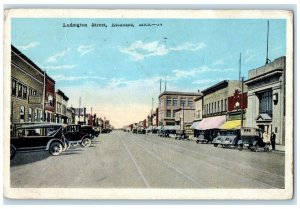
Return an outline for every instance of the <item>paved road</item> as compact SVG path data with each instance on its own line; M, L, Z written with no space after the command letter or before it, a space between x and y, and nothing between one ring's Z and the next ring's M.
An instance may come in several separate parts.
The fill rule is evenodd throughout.
M172 138L161 138L154 135L139 135L117 131L106 134L102 134L94 140L90 148L77 147L70 149L58 156L51 156L44 151L25 153L18 153L11 163L11 187L29 187L33 188L48 187L57 187L74 188L78 187L99 188L284 188L284 153L276 152L267 153L263 152L256 153L244 150L240 151L233 149L216 148L209 144L197 144L193 141L183 141Z

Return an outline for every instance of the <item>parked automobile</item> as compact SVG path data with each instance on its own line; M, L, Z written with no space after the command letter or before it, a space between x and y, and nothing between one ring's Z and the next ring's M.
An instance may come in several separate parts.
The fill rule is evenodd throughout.
M186 134L185 130L181 129L177 130L176 131L175 139L182 140L189 139L188 135Z
M67 149L67 143L65 139L62 135L63 130L63 126L58 124L33 124L21 126L16 128L10 139L10 159L13 159L17 152L21 151L30 150L48 150L51 155L56 156L60 154L63 151Z
M96 127L92 128L94 129L95 136L98 137L101 131L100 127Z
M212 140L210 136L208 131L204 130L201 130L199 133L198 137L197 138L196 143L203 143L201 144L206 143L204 144L212 143Z
M162 129L158 131L158 136L161 137L169 137L170 132L171 131Z
M96 136L95 131L92 126L86 125L82 125L81 128L81 132L90 135L88 136L92 139Z
M252 151L271 151L270 147L270 143L263 142L263 131L260 129L258 128L244 127L241 130L241 138L238 142L238 148L240 151L244 149L249 149Z
M238 142L240 139L240 129L235 129L233 130L221 130L220 133L221 143L220 143L223 148L236 147L238 146Z
M91 139L89 135L89 134L82 132L81 125L68 125L64 128L63 133L63 135L68 145L68 147L73 146L80 145L84 147L89 147L91 144Z
M101 133L110 133L111 131L111 129L107 129L105 128L103 129L102 129ZM135 133L136 133L136 132L135 131Z
M146 130L144 129L138 129L138 134L146 134Z

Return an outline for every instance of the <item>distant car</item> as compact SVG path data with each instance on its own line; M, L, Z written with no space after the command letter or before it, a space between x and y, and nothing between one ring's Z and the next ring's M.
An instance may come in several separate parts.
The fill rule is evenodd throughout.
M95 131L92 126L86 125L82 125L81 128L81 132L89 135L89 136L92 140L96 135Z
M58 124L34 124L30 125L26 125L16 128L15 133L11 136L10 141L10 159L13 159L17 152L21 151L30 150L48 150L51 155L55 156L59 155L63 151L67 149L67 143L65 139L62 134L63 126Z

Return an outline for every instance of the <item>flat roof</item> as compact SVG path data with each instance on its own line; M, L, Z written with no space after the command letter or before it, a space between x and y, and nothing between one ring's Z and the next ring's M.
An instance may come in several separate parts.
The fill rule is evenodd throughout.
M162 92L159 96L160 99L161 96L168 95L178 95L193 96L202 96L202 95L201 91L200 93L196 92L187 92L171 91L166 91Z

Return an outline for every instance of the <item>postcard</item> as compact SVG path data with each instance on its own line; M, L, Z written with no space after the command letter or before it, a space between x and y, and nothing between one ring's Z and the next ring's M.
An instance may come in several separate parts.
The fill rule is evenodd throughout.
M216 199L285 200L293 197L293 52L293 13L285 10L116 10L79 9L9 9L5 11L4 66L4 197L15 199Z

